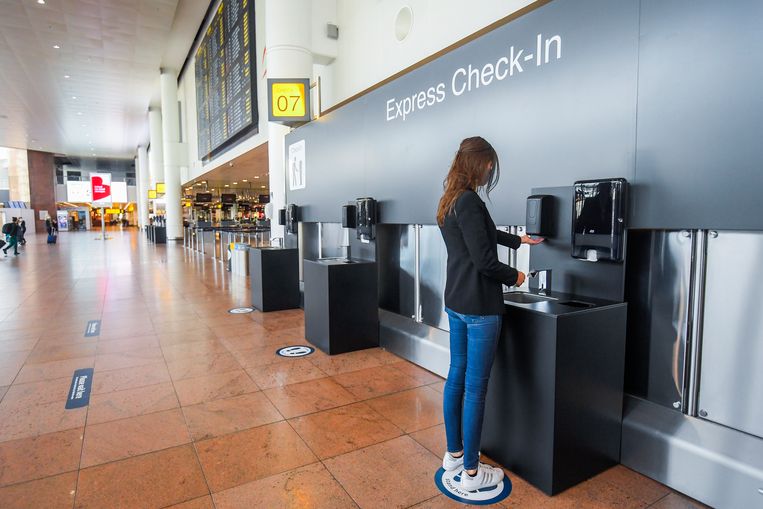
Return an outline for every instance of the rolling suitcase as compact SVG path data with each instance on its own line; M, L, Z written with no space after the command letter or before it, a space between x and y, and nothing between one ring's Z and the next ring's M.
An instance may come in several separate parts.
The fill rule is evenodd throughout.
M50 244L56 244L57 238L58 237L54 234L49 234L47 238L47 243Z

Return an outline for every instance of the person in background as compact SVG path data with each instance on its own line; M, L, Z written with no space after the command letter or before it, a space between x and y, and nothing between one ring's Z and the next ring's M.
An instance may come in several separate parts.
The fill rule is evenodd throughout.
M52 225L52 221L50 217L51 216L47 216L45 220L46 231L48 235L51 235L53 226Z
M18 224L18 218L14 217L13 216L12 221L13 222L5 224L2 231L6 234L6 239L7 245L3 248L4 256L7 256L7 252L12 246L14 249L14 255L17 256L19 255L18 248L18 233L19 229Z
M500 175L498 157L493 147L480 136L462 140L443 185L445 190L438 204L437 219L447 250L447 269L444 299L450 326L450 367L443 393L443 405L447 447L442 466L447 471L462 469L461 488L469 492L498 485L504 477L502 469L478 462L486 393L491 369L495 355L505 307L502 286L522 286L526 274L498 261L497 243L516 250L523 244L536 244L544 240L516 236L498 230L478 192L484 190L486 195L496 186Z
M21 245L25 245L26 244L25 235L26 229L26 224L24 219L19 217L18 230L17 243Z

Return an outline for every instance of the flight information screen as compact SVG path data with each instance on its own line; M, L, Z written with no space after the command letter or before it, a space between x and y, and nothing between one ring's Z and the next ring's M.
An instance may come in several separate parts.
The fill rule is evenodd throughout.
M198 138L198 155L201 160L206 160L242 139L246 134L257 131L258 117L256 87L254 0L223 0L217 9L212 20L196 53L195 66Z

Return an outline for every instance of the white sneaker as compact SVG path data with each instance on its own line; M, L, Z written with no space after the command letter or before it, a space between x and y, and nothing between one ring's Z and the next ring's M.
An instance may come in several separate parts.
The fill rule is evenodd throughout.
M479 463L477 471L474 477L470 476L465 470L461 473L461 487L466 491L476 491L480 489L496 486L503 480L504 476L503 470L483 463Z
M450 453L446 451L443 458L442 466L444 470L448 471L452 471L463 467L464 457L463 452L460 457L453 457Z
M444 470L448 471L452 471L457 469L462 468L464 460L464 455L463 451L461 456L457 458L453 456L447 451L444 455L442 465ZM481 456L480 452L477 453L479 458Z

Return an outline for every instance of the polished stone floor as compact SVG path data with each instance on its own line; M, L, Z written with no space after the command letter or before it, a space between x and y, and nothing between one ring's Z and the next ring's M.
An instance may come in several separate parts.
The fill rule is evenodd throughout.
M31 235L20 257L0 258L0 508L136 508L140 507L227 508L444 508L461 506L440 495L432 480L445 445L441 406L442 379L381 349L329 357L319 352L303 359L276 357L277 346L305 343L302 311L232 315L227 309L249 304L246 278L234 278L211 261L175 245L149 245L136 231L114 231L105 243L89 232L62 233L56 246L45 245L45 235ZM661 485L621 466L550 499L510 472L514 488L504 507L595 508L690 508L698 505ZM65 404L74 370L89 367L95 368L90 406L66 411ZM83 337L88 320L102 320L100 336Z

